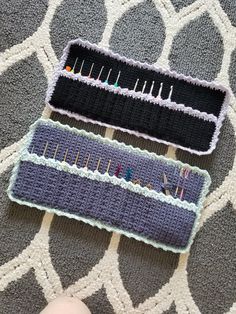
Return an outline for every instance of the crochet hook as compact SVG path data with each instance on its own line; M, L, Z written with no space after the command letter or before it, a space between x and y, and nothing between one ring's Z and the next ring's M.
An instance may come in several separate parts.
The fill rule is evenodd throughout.
M86 161L85 168L89 169L88 168L88 166L90 158L90 154L89 153Z
M44 158L47 151L48 145L48 141L46 141L46 143L43 153Z
M86 60L83 60L78 74L81 75L82 75L82 70L84 65L84 61Z
M105 79L104 84L106 84L107 86L109 78L110 76L110 74L112 70L113 69L110 69L107 76L106 81Z
M177 195L178 191L181 178L183 174L183 168L181 168L178 181L177 186L175 192L175 198Z
M159 91L157 97L156 97L159 101L161 99L161 95L163 86L163 84L161 81Z
M118 87L118 83L120 76L121 71L119 71L116 81L114 84L114 87Z
M172 87L171 85L170 90L167 100L171 101L171 98L173 90L173 85Z
M92 71L94 66L94 63L93 63L90 69L90 71L88 77L89 78L91 78Z
M109 173L109 172L111 164L111 160L110 159L107 166L106 173L110 174Z
M130 181L132 179L133 169L129 167L128 167L126 171L125 178L126 181Z
M74 73L75 67L77 63L78 57L77 57L75 61L74 65L71 71L73 73Z
M99 171L100 164L101 162L101 158L99 158L99 161L98 159L96 170Z
M74 164L77 166L78 161L80 152L79 153L79 149L77 154L76 157Z
M66 162L66 160L68 152L68 147L65 152L63 161Z
M53 157L53 159L56 159L57 152L59 147L59 144L57 144Z
M100 80L100 77L103 71L104 67L103 65L102 67L97 78L97 80Z
M183 186L184 186L185 179L187 179L190 171L188 170L190 169L184 169L184 179ZM180 194L180 198L182 201L184 190L184 188L182 187Z
M146 87L147 81L145 81L142 89L142 93L144 93Z
M139 81L139 79L137 79L133 90L136 91L137 86Z
M153 80L149 93L149 95L152 95L152 93L154 86L155 82Z
M153 187L151 183L148 183L146 186L147 188L151 190L152 188L153 190Z
M167 195L171 195L169 189L166 188L167 184L168 184L168 180L166 175L167 174L163 173L163 178L164 186L165 194Z
M117 164L119 165L117 167L114 175L117 177L118 177L121 171L121 167L122 169L121 164Z
M135 184L141 185L141 180L139 179L135 179L132 181L134 185Z

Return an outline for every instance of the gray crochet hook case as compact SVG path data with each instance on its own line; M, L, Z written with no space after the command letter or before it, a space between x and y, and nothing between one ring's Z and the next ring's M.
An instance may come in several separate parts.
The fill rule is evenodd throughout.
M99 228L117 232L144 242L150 245L175 252L184 252L188 251L192 242L197 226L204 199L207 193L210 182L209 174L204 170L145 151L81 130L76 129L53 121L40 119L31 127L11 177L8 192L10 199L16 202L60 215L79 220Z

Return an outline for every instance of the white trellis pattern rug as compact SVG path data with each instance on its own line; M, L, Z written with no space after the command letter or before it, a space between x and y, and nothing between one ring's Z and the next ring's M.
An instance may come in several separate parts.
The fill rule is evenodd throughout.
M235 161L236 143L236 0L230 0L129 0L56 0L2 1L0 17L0 72L1 76L0 119L0 303L0 314L37 314L51 300L60 295L72 295L84 300L94 314L127 313L145 314L158 313L202 313L207 314L236 313L236 165ZM212 186L206 201L199 230L189 254L180 255L162 251L130 239L93 228L80 222L48 214L11 203L5 195L11 170L28 128L41 115L121 141L207 169L212 177ZM120 132L75 121L50 112L43 104L48 81L67 41L78 37L84 38L132 58L163 66L185 74L222 83L231 89L232 93L229 113L224 123L217 148L211 156L197 157L173 148L136 138Z

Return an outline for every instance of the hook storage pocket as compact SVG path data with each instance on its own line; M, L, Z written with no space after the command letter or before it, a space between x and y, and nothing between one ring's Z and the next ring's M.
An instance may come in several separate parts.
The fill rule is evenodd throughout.
M82 120L86 122L90 122L124 131L154 141L172 145L178 148L200 155L209 154L214 150L227 109L229 100L229 94L227 89L219 84L212 82L208 82L159 68L123 57L108 50L103 49L94 44L77 39L68 43L52 81L47 91L46 102L53 110Z
M151 245L175 252L183 252L188 251L193 239L204 199L210 184L210 177L206 171L145 151L108 139L49 120L40 119L31 128L27 136L25 145L22 149L19 159L13 171L8 192L10 199L19 203L79 220L109 231L114 231L147 243Z

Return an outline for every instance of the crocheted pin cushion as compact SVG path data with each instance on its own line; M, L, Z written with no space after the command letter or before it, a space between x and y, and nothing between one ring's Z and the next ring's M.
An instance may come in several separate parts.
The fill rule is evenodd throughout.
M18 161L13 171L8 192L10 199L19 203L76 219L107 230L117 232L163 249L175 252L184 252L188 250L192 241L202 205L210 183L210 177L206 171L145 151L96 135L51 121L40 119L32 126Z
M70 42L65 49L59 65L55 73L53 80L49 86L46 98L46 102L53 110L84 121L111 127L155 141L175 146L199 155L208 154L212 152L216 145L223 120L228 106L229 96L228 90L219 84L202 81L153 66L125 58L101 48L94 44L78 39Z

